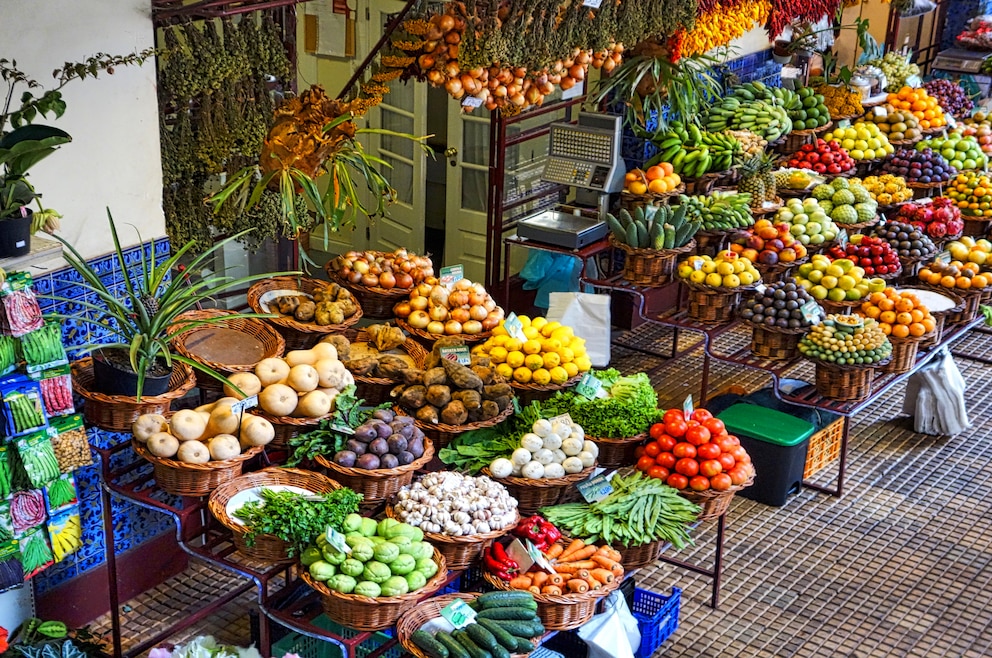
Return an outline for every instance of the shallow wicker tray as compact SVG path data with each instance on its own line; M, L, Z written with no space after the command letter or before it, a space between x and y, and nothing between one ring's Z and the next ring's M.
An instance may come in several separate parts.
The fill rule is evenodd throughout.
M460 425L449 425L442 423L433 424L415 419L415 423L432 442L436 451L448 445L457 436L468 431L494 426L506 420L513 412L513 405L511 404L496 416L488 420ZM412 415L397 405L392 408L396 413L408 416Z
M771 206L765 207L750 208L752 216L756 216L767 215L773 213L777 213L783 206L785 202L780 194Z
M733 498L736 493L753 484L755 473L753 465L749 463L750 476L742 485L735 485L725 491L717 491L709 490L700 492L689 490L679 490L680 495L702 508L697 518L701 520L717 518L726 513Z
M233 496L243 490L276 485L293 486L310 491L315 494L325 494L340 488L339 484L320 474L310 471L278 467L271 467L240 476L219 485L210 495L208 506L211 513L220 523L232 531L233 541L239 552L257 560L269 562L278 562L292 560L287 554L289 544L281 539L272 535L264 534L257 535L252 546L248 547L245 540L247 529L243 524L237 522L228 515L226 507Z
M621 206L631 212L637 207L642 206L667 203L672 197L676 197L685 192L686 188L685 184L681 184L673 190L663 193L655 193L649 192L645 194L637 195L626 190L620 191L620 200Z
M547 630L561 631L575 629L587 623L595 613L598 602L620 586L622 579L617 577L613 581L596 590L589 590L583 593L564 593L560 595L532 594L538 605L538 615ZM483 576L496 590L511 591L509 584L483 569Z
M425 437L423 455L409 464L394 468L369 470L342 466L333 462L331 456L319 455L315 456L315 462L327 471L327 477L363 495L363 509L378 507L403 487L411 483L415 472L429 463L434 456L435 452L430 439Z
M543 400L549 398L559 391L565 390L574 386L581 380L584 373L580 373L560 384L550 384L542 385L531 383L531 382L524 384L512 380L508 382L514 390L515 395L523 406L534 400Z
M864 302L864 298L857 300L848 300L835 302L827 299L817 300L817 304L821 306L826 314L849 314L851 310L859 306Z
M835 225L840 229L844 229L849 231L858 230L875 226L881 219L880 215L877 214L873 219L866 222L846 223L835 222Z
M405 332L415 337L420 339L422 343L431 344L443 337L447 336L447 334L433 334L424 330L415 328L403 319L399 318L394 318L394 323ZM465 344L469 345L485 341L492 335L492 331L486 331L478 334L472 335L462 333L457 335Z
M649 437L646 431L630 437L615 438L607 437L598 437L586 435L585 439L594 442L600 450L597 458L597 466L606 468L624 466L633 466L637 461L634 455L636 448Z
M438 565L438 572L419 590L404 595L391 597L367 597L354 594L344 594L331 590L323 583L312 578L306 569L301 569L300 574L302 580L320 594L324 613L333 621L348 628L360 631L375 631L387 628L395 624L402 614L415 607L422 600L430 597L441 588L447 577L447 567L443 555L435 549L433 559Z
M647 543L628 547L621 545L611 545L612 548L621 554L621 562L626 572L653 564L661 554L663 548L667 542L661 539Z
M648 286L661 286L671 281L675 273L678 257L695 249L696 243L694 238L681 247L663 250L634 248L620 242L610 232L609 241L611 246L624 252L625 258L623 273L623 278L635 285Z
M818 394L826 398L843 401L860 401L866 399L870 396L876 369L886 365L891 359L886 359L878 363L851 366L845 365L840 365L816 359L807 359L815 364L816 372L814 385Z
M287 350L310 348L324 336L341 332L357 323L363 316L362 306L356 297L357 312L341 323L332 325L318 325L314 323L302 323L288 316L269 317L266 321L276 325L285 338ZM312 295L316 291L324 287L326 283L313 279L291 276L280 276L258 282L251 286L247 293L247 302L255 313L264 313L260 302L261 298L266 292L274 290L295 290Z
M301 433L315 429L318 424L333 414L329 414L316 418L300 418L288 416L280 417L273 416L265 412L258 406L248 411L253 414L259 416L270 422L275 432L275 437L269 445L273 448L287 448L289 440Z
M907 181L906 187L916 190L931 190L951 185L953 181L949 180L947 181L939 181L926 183L911 181Z
M507 534L513 530L519 522L521 518L518 511L514 522L500 530L466 536L450 536L445 534L424 532L424 540L431 544L444 556L449 570L453 571L464 570L471 566L482 553L485 547L491 544L494 540ZM385 508L385 513L388 518L397 518L391 504Z
M518 512L526 516L536 514L540 508L556 504L566 492L569 487L588 478L596 467L596 465L584 469L578 473L568 474L562 478L547 479L543 478L538 480L513 476L502 478L496 478L491 475L488 467L481 469L480 473L505 486L510 493L518 502Z
M166 414L169 410L172 402L183 397L196 383L195 371L186 364L174 362L173 371L169 381L170 390L159 396L142 396L139 402L137 397L109 395L90 390L94 383L92 357L86 357L71 364L71 377L73 391L84 399L83 414L87 423L109 431L130 432L133 423L142 414Z
M909 147L914 145L925 138L922 132L919 137L899 140L890 140L889 142L893 147L900 148Z
M364 375L353 375L356 387L356 397L364 400L367 405L376 406L389 400L389 393L391 389L397 382L387 378ZM415 367L422 368L428 357L428 353L418 341L408 338L398 349L403 350L414 362ZM368 342L370 338L364 329L358 331L352 329L345 333L351 343Z
M178 496L205 496L222 484L241 475L244 462L256 456L263 451L263 446L255 446L232 459L221 461L211 461L204 464L191 464L172 459L159 458L152 455L143 443L132 439L132 447L138 455L153 465L155 482L162 490Z
M831 113L831 120L836 123L841 121L848 120L852 120L860 117L864 115L864 111L860 113L857 113L848 115L834 116Z
M352 284L331 267L331 260L325 266L325 270L330 280L349 290L357 300L365 315L370 318L381 319L388 319L393 317L393 308L394 304L408 296L413 288L393 288L389 289L378 287L370 287L359 284Z

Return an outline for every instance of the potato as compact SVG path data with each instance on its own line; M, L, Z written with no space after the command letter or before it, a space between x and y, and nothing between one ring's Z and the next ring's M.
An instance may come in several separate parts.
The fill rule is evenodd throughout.
M441 410L441 421L446 424L451 425L460 425L466 422L468 414L463 403L457 400L453 400Z

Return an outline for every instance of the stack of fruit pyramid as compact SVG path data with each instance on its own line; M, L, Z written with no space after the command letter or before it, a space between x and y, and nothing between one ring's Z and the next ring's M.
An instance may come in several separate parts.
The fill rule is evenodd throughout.
M776 178L773 172L774 160L772 156L763 153L746 159L740 168L741 179L738 185L738 192L750 194L751 199L750 204L751 208L760 208L766 203L776 203L778 196Z
M818 200L821 208L828 213L833 221L841 225L862 223L871 221L876 215L878 205L864 186L859 183L853 183L844 178L839 177L834 179L831 183L818 185L813 190L813 197Z

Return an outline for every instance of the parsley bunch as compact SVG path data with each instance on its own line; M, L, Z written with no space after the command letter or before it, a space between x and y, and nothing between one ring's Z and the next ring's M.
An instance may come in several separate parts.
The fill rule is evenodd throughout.
M302 551L330 526L339 532L343 530L343 520L349 514L357 512L362 496L348 488L342 488L323 495L319 501L310 496L288 491L274 491L263 487L260 493L262 500L249 502L234 512L234 516L243 521L246 527L245 544L252 547L257 536L261 534L272 535L290 543L288 552L291 557Z

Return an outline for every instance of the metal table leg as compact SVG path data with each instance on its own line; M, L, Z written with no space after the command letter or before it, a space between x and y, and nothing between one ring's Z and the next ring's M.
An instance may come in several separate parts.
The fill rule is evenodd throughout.
M837 484L836 488L832 488L804 481L803 486L810 489L838 497L842 496L844 480L846 468L848 443L849 444L850 416L842 416L842 430L838 470Z
M717 534L715 552L714 565L711 570L680 559L662 555L658 559L663 562L712 578L711 608L716 609L719 604L723 559L723 547L727 512L717 517Z
M122 654L121 629L119 592L117 579L116 552L114 533L114 525L112 515L112 502L110 493L101 481L101 499L103 507L103 527L105 547L105 556L108 574L108 583L113 649L114 658L121 658Z

